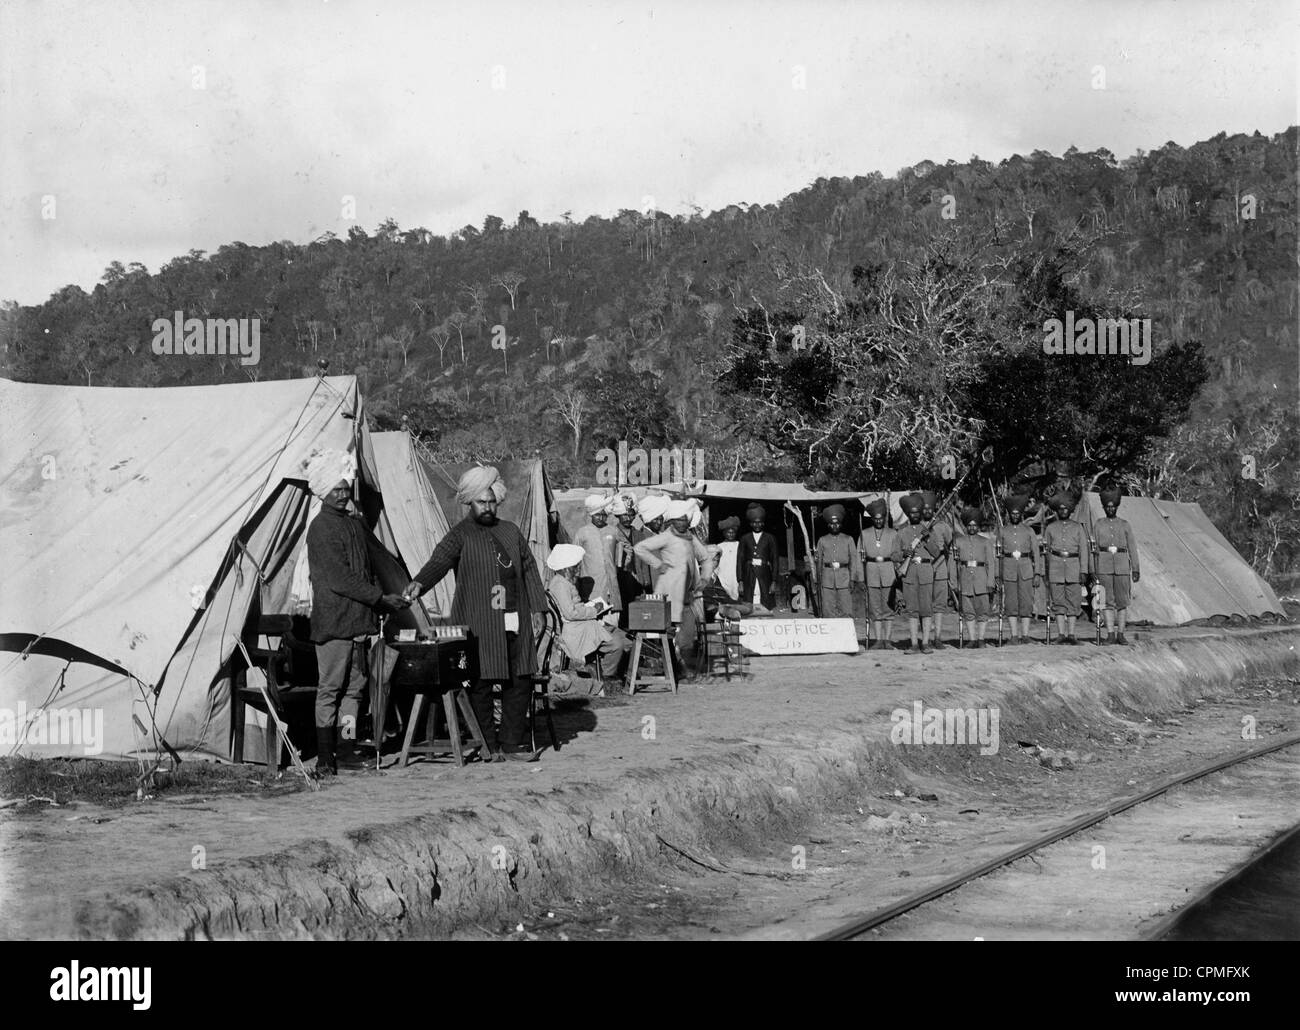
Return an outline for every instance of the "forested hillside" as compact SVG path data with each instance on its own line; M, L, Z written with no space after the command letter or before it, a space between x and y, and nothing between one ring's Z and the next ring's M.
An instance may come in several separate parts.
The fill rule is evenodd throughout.
M1085 481L1099 475L1150 493L1200 502L1261 571L1286 570L1298 561L1296 128L1274 137L1223 134L1185 149L1173 143L1120 161L1107 151L920 164L895 174L820 180L778 203L673 217L653 211L542 224L523 211L511 222L494 215L447 238L387 222L306 243L228 244L213 254L190 252L156 271L114 262L91 294L69 285L38 307L6 306L0 326L0 373L21 380L101 386L166 386L310 375L324 358L331 373L357 373L375 421L393 426L403 418L437 451L453 459L545 455L557 483L591 482L601 446L681 444L705 449L708 477L791 475L826 485L901 487L939 478L943 457L995 445L991 479L1000 487L1066 458ZM1056 357L1042 354L1043 322L1069 309L1081 315L1152 319L1153 356L1143 367L1117 357ZM237 357L155 355L151 325L178 310L187 317L260 318L261 363L243 367Z

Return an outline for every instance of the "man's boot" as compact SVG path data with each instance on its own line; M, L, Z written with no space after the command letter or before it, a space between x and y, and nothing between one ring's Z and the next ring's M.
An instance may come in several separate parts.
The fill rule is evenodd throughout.
M333 730L337 743L335 750L335 768L347 771L361 771L369 768L369 763L358 754L355 749L355 742L349 738L337 739L337 730Z
M332 776L337 774L335 751L335 727L317 727L317 749L316 770L317 776Z

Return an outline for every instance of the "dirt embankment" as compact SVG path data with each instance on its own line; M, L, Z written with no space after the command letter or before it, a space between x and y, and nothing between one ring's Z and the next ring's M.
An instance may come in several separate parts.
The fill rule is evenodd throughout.
M907 782L901 754L889 741L891 708L909 705L922 688L905 666L888 693L871 706L873 714L838 719L838 726L721 740L708 753L652 769L632 768L604 784L563 785L463 808L449 808L389 825L373 825L347 832L347 844L314 842L77 903L76 933L89 938L211 938L306 937L361 938L441 935L474 924L496 923L573 896L608 897L680 859L662 841L703 854L719 850L772 855L767 874L778 877L790 868L790 842L842 798ZM1213 631L1145 643L1135 648L1070 653L1064 657L1039 649L1050 661L999 662L967 683L922 692L925 704L952 707L998 706L1003 748L1025 739L1054 746L1132 726L1131 720L1179 709L1198 698L1221 697L1242 677L1293 673L1300 668L1300 629L1286 628L1248 631ZM977 748L944 749L957 764L979 761ZM857 676L873 674L858 658Z

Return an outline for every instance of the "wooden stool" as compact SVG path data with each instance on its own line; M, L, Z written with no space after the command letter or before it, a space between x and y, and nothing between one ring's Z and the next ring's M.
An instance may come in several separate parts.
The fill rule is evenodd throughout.
M667 684L675 695L678 688L674 667L674 654L675 650L670 634L663 631L633 631L634 641L627 685L627 693L632 696L638 687ZM646 639L657 641L660 646L663 657L664 676L640 676L640 666L643 644Z
M429 692L417 692L397 768L405 768L412 754L436 755L450 752L458 766L465 765L462 736L467 731L482 754L486 755L488 749L466 691L462 686L436 692L441 698L448 734L446 738L436 738L438 712L436 700L429 712L426 740L423 744L413 744L416 730L429 698ZM465 725L458 718L458 711Z

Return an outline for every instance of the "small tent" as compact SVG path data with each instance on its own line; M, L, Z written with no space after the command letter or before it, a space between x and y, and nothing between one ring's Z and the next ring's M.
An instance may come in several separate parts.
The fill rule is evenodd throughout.
M495 463L507 488L507 497L498 510L499 519L517 524L528 541L541 575L546 575L544 563L554 545L569 540L568 536L560 522L553 493L541 459L503 461ZM468 509L456 499L456 485L461 475L475 465L471 463L443 463L422 459L428 480L449 523L454 525L466 516Z
M306 458L317 448L362 451L365 432L356 379L347 376L184 388L124 389L0 382L0 551L8 565L0 600L0 713L8 713L7 725L0 725L0 753L118 757L153 754L166 745L183 752L226 758L230 746L232 653L251 611L286 611L293 571L313 506L305 475ZM77 719L57 725L53 713L88 713L103 725L92 747L72 738ZM386 589L400 589L405 572L396 560L378 572ZM392 529L382 517L374 528L384 546L394 548ZM377 491L373 472L362 461L362 486Z

